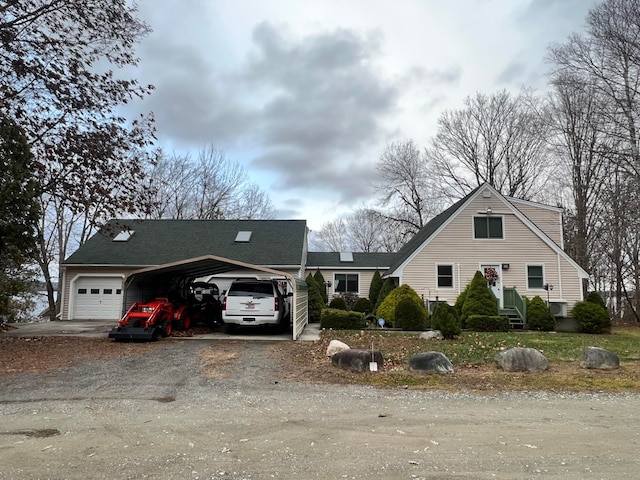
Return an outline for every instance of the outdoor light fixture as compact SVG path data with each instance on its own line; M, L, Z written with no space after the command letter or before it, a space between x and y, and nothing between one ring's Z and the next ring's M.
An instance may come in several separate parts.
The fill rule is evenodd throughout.
M510 264L508 263L503 263L502 265L502 269L504 270L508 270L510 268Z
M486 213L487 215L491 215L492 213L492 209L491 207L487 207L486 209Z
M549 312L549 316L551 316L552 315L550 307L550 291L553 290L553 285L546 283L548 284L544 284L543 288L547 291L547 303Z

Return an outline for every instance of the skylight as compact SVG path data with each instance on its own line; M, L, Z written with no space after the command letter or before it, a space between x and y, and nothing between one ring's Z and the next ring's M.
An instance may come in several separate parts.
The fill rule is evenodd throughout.
M239 242L246 243L250 241L252 235L252 231L238 231L237 235L235 239L235 242Z
M124 242L128 241L135 232L136 231L130 230L124 230L120 232L113 238L114 243L115 242Z
M340 252L340 262L353 262L353 256L352 252Z

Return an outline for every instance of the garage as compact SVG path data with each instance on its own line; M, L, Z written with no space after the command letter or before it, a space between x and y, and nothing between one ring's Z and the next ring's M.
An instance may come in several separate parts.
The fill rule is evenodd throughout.
M291 302L292 336L294 340L301 334L308 322L308 302L307 285L305 281L286 272L211 255L200 257L147 268L136 271L125 277L123 297L119 317L135 302L146 302L158 297L172 297L174 291L179 290L191 281L198 278L236 272L238 276L282 279L287 282L290 290L293 294Z
M101 320L106 320L120 317L123 298L123 276L79 276L72 284L74 304L73 309L74 318L81 320L88 320L92 319Z

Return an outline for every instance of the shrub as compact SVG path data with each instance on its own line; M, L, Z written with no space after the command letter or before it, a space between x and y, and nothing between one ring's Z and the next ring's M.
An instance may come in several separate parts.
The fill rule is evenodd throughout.
M462 316L462 308L466 299L470 284L469 282L465 288L458 296L454 305L454 309L455 309L458 316L460 319Z
M394 326L395 312L397 306L400 300L405 297L409 297L410 298L425 311L425 315L427 315L426 310L421 299L415 291L409 286L405 284L394 289L388 294L376 311L376 315L384 319L389 326Z
M357 294L352 292L344 292L340 294L340 297L344 300L346 307L347 310L352 310L354 305L358 299L359 298Z
M340 310L328 308L323 310L321 318L321 328L334 329L360 329L365 327L366 323L363 314L357 312Z
M598 304L604 308L606 308L606 305L602 297L598 292L592 291L587 296L586 301L592 303Z
M376 312L380 306L390 292L395 288L395 285L391 279L386 279L383 284L377 298L375 306Z
M317 284L313 276L314 275L309 274L306 279L306 281L308 288L308 313L310 322L319 322L321 317L322 310L326 305L323 300Z
M528 329L543 331L551 331L555 329L556 324L555 317L550 312L548 307L540 296L535 296L534 298L527 302L527 317L526 321Z
M398 303L395 310L394 326L406 331L421 331L425 329L427 318L426 310L412 298L408 297L402 297Z
M454 309L445 302L438 302L435 307L431 319L431 324L432 328L440 331L445 339L451 339L460 334L461 332L460 324Z
M341 297L336 297L331 300L331 301L328 308L333 309L343 310L345 311L347 310L347 306L345 300Z
M467 317L466 326L471 330L479 332L504 332L509 331L510 327L509 320L506 316L492 315L493 316L485 315L470 315Z
M495 316L499 315L498 307L495 297L488 286L485 277L480 271L477 271L469 285L462 309L461 319L466 328L469 328L467 321L468 317L472 315Z
M320 270L318 268L314 274L314 278L318 286L320 292L323 299L324 305L326 305L328 301L328 298L326 284L325 280Z
M609 332L611 327L611 321L606 308L596 303L585 301L575 303L572 312L572 316L580 324L581 332L586 333L599 334Z
M376 305L379 294L383 285L383 281L380 274L377 268L372 278L369 290L369 300L372 305Z
M369 314L373 312L373 307L372 303L369 298L363 297L359 297L355 303L352 308L352 311L361 312L359 313Z

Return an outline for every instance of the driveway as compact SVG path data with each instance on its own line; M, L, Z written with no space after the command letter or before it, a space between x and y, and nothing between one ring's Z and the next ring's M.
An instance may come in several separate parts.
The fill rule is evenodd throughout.
M483 396L428 391L375 389L370 387L321 385L288 381L282 377L275 351L279 342L225 341L194 339L187 341L162 341L140 355L103 357L41 374L13 374L0 378L0 478L131 479L269 479L273 478L364 479L374 478L395 479L604 479L633 478L640 469L639 449L640 397L635 395L526 393Z

